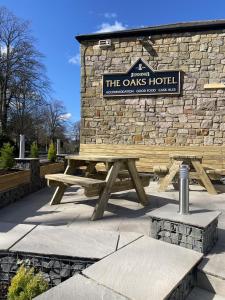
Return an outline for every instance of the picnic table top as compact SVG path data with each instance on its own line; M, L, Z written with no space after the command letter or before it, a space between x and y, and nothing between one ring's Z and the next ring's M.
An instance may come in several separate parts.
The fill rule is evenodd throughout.
M72 155L66 156L66 159L71 160L78 160L87 161L104 162L115 162L119 160L139 160L139 158L134 156L117 156L101 155L83 154L81 155Z
M191 154L187 154L173 153L174 154L170 154L169 157L175 159L199 159L199 160L203 158L203 156L201 155Z

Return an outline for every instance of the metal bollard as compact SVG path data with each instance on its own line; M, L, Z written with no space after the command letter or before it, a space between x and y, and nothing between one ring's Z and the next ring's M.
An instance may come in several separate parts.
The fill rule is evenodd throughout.
M179 213L183 215L185 215L189 213L189 166L187 165L181 165L180 170L179 189Z
M19 158L24 158L25 156L25 136L21 134L20 135L20 143L19 154Z

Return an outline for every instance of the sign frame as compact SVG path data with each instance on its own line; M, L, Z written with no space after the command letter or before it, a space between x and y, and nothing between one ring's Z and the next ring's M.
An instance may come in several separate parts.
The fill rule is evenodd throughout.
M102 74L102 94L103 98L125 97L129 97L148 96L165 96L170 95L179 96L181 93L181 70L176 69L162 70L156 70L151 67L144 59L140 58L138 58L131 66L126 72L117 72L113 73L109 72L105 73ZM176 92L152 93L140 93L134 94L136 93L129 94L121 93L123 94L108 95L104 95L104 76L107 75L124 75L128 74L131 70L139 61L143 63L150 69L152 73L162 73L178 72L178 88Z

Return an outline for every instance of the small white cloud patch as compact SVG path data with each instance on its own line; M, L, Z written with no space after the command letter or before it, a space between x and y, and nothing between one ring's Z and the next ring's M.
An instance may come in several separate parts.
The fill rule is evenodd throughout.
M103 22L100 26L100 29L95 33L100 33L109 32L118 31L126 29L127 26L122 24L121 22L117 21L116 20L114 24L104 23Z
M60 115L59 119L63 120L67 120L71 118L72 116L72 114L70 113L65 113L67 114Z
M112 13L106 12L105 14L104 12L104 17L108 19L115 18L117 17L117 14L116 13Z
M79 65L80 65L80 55L78 52L75 56L71 57L68 61L70 64Z

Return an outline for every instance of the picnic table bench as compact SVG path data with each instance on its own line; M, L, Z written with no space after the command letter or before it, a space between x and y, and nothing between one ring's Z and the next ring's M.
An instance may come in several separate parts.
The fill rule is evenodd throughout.
M91 220L95 220L101 218L103 215L111 193L121 191L132 189L135 189L140 203L145 206L148 204L147 198L144 190L144 186L148 186L150 178L150 176L145 174L138 174L135 163L139 159L136 157L107 156L87 155L74 155L72 156L67 156L68 164L64 174L48 174L44 177L48 180L48 185L57 187L55 192L51 200L51 205L58 204L60 203L65 191L68 186L78 185L84 188L85 195L89 197L96 196L100 196L95 207ZM84 176L77 176L73 175L78 167L84 167ZM97 163L104 163L106 167L104 171L98 171L96 167Z

